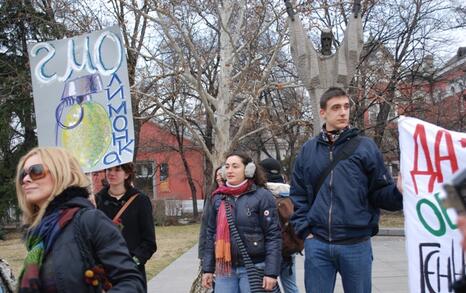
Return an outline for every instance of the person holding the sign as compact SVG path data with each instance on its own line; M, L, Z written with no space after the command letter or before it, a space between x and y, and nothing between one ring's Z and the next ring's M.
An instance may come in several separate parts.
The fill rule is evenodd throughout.
M457 225L458 229L462 236L462 240L461 244L462 244L463 251L466 251L466 215L464 214L459 214L457 220ZM463 275L460 279L456 280L456 281L453 285L454 292L459 293L461 293L466 292L466 277L464 276Z
M18 281L18 292L101 292L111 288L118 292L143 292L143 280L127 249L125 241L118 230L106 216L88 201L90 183L76 159L64 149L47 147L48 148L34 148L21 158L18 164L16 178L17 198L22 211L24 223L29 226L26 235L27 254Z
M153 215L151 202L148 196L137 189L133 187L133 180L135 175L133 163L127 163L106 169L106 179L109 184L96 194L97 208L101 210L119 227L126 242L133 259L144 277L146 290L147 286L145 268L145 264L157 250Z
M350 101L345 91L340 88L331 87L320 97L320 115L325 122L321 133L304 144L296 159L292 176L290 195L294 203L294 213L291 220L296 233L305 241L305 282L306 292L328 293L334 291L336 272L340 273L345 292L371 292L371 273L372 257L371 236L377 235L380 208L393 211L402 209L402 195L394 183L384 164L382 155L373 140L359 135L359 130L349 125Z
M463 250L466 251L466 215L464 214L459 214L457 220L457 225L458 229L463 237L462 242L461 242Z

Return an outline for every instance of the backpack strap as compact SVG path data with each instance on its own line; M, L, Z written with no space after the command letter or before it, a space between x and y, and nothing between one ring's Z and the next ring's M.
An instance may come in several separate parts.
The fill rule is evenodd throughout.
M118 212L112 220L113 223L118 223L119 218L120 218L123 213L129 206L139 194L139 193L136 194L130 197L126 203L122 206Z
M323 183L329 174L334 168L338 163L338 162L346 159L355 151L362 139L362 137L358 135L346 142L345 144L335 157L331 163L324 171L320 177L318 183L315 185L314 190L314 197L315 199Z

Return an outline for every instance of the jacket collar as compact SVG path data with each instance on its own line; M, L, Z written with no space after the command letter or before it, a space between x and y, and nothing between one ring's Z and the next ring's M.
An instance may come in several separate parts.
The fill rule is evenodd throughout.
M98 192L97 196L105 197L108 201L108 199L118 201L126 201L133 195L139 192L136 188L132 188L128 189L122 197L118 200L115 198L109 195L109 186L107 186L102 189L102 190Z
M72 186L66 189L61 193L54 198L46 208L45 215L47 215L53 212L58 209L72 207L91 207L92 205L88 198L89 194L88 189L80 187Z
M359 128L351 127L346 129L341 132L336 140L333 144L334 145L338 145L350 138L357 136L360 132ZM324 139L325 134L322 131L317 137L319 142L327 145L331 145L331 144L328 140Z

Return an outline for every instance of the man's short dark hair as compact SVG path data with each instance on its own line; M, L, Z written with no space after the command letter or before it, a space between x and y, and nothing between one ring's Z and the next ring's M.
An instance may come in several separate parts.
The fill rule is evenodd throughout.
M331 98L342 96L347 96L346 92L341 88L339 87L331 87L326 91L324 93L320 99L320 108L322 109L326 109L327 103Z

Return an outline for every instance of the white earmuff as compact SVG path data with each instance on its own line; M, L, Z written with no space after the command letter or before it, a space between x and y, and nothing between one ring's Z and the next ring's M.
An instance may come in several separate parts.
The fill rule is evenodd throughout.
M256 164L255 166L254 162L249 162L245 167L245 177L248 178L253 178L256 170Z
M226 169L224 164L220 169L220 175L224 181L225 179L226 181L227 176L226 175Z

